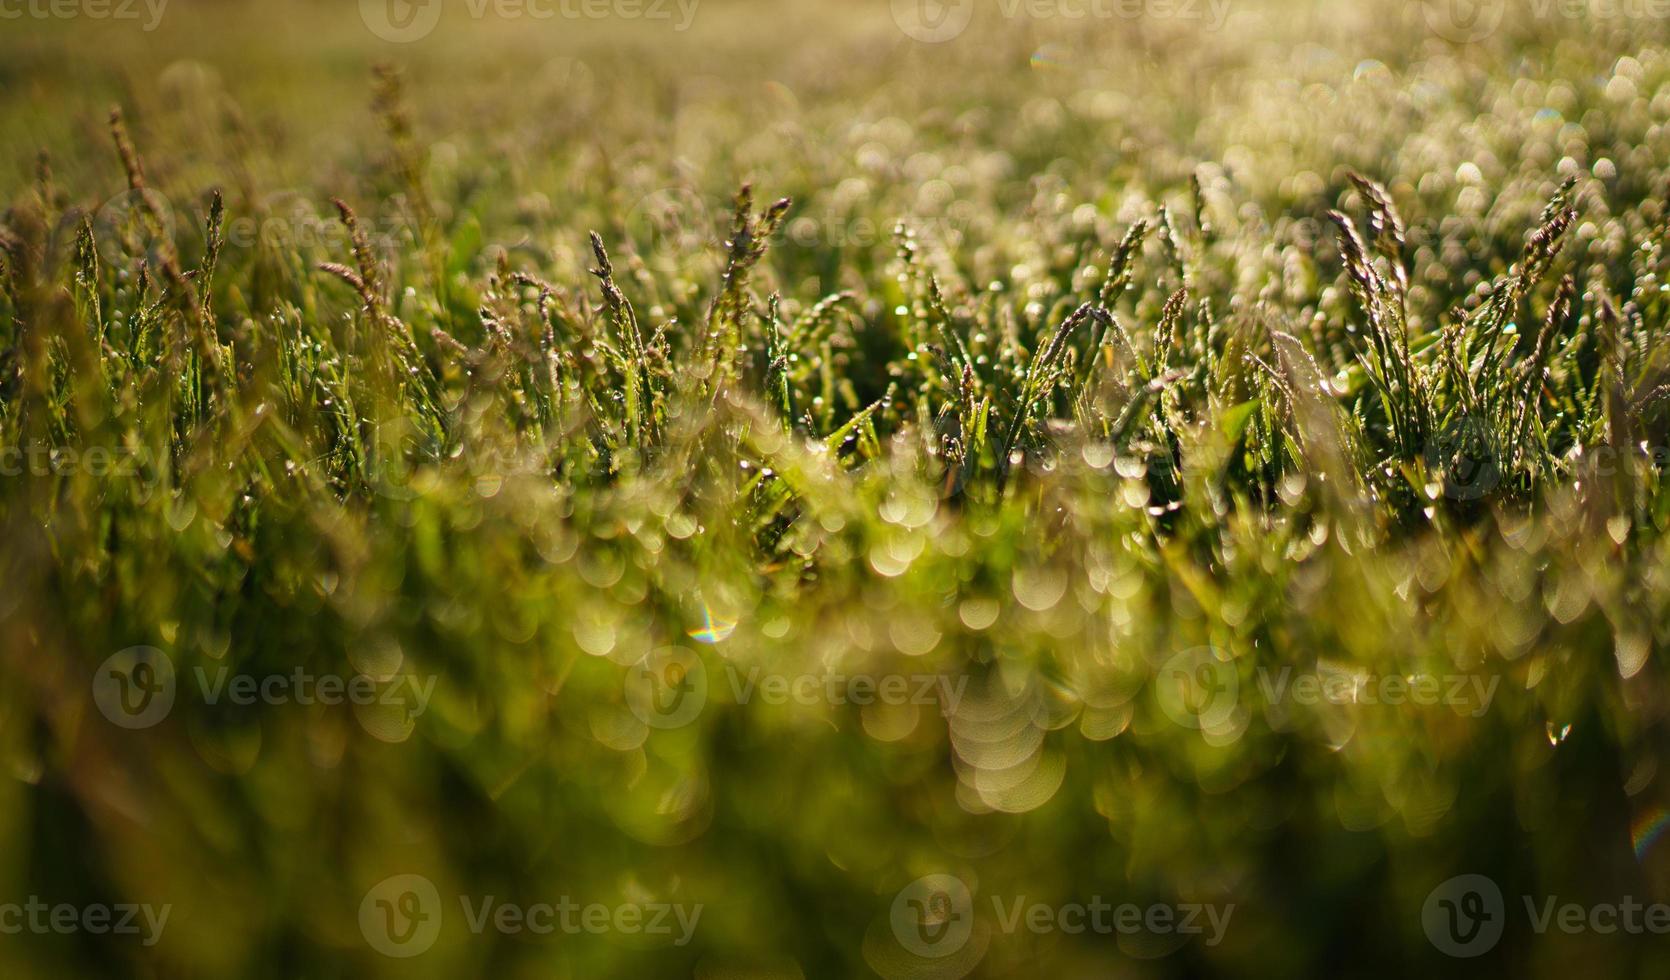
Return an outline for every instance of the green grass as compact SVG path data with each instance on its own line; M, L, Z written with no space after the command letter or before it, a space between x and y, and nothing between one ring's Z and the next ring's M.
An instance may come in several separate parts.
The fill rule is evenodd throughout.
M986 20L944 46L911 43L875 8L705 0L690 32L460 22L410 47L379 43L346 5L194 7L148 36L116 25L36 24L0 35L0 534L0 900L170 905L162 939L0 934L7 973L167 976L1312 976L1330 973L1660 976L1670 955L1662 936L1534 933L1523 901L1670 900L1670 863L1652 843L1670 805L1662 646L1670 636L1666 231L1670 224L1670 64L1661 20L1509 18L1487 41L1460 47L1368 4L1238 4L1224 33L1158 19L1096 27ZM459 902L701 905L691 936L472 934ZM1222 939L1006 930L998 909L1026 902L1233 905ZM1507 934L1483 961L1448 959L1427 940L1421 911L1435 885L1463 872L1488 875L1506 896ZM901 888L939 872L970 886L975 924L967 945L943 959L913 956L889 919ZM411 960L378 955L359 918L369 889L401 873L434 883L445 920L434 946ZM173 710L152 727L119 728L94 698L114 654L138 645L163 650L178 682ZM373 678L370 704L238 703L212 684L225 676ZM1296 678L1436 678L1439 704L1302 703ZM698 711L668 723L645 672L707 686ZM852 704L852 676L904 684L895 704Z

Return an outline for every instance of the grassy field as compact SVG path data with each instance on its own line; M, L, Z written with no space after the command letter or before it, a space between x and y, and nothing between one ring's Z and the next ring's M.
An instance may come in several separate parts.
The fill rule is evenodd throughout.
M1329 975L1663 976L1670 968L1670 701L1663 645L1670 640L1670 343L1670 12L1651 3L980 0L955 4L783 0L286 3L0 3L0 968L9 976L270 977L1307 977Z

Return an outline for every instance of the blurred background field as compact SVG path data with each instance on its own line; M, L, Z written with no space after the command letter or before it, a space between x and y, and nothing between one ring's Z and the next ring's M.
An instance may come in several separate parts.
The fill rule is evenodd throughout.
M7 975L931 977L981 976L1664 975L1665 936L1535 930L1523 902L1670 901L1664 644L1670 636L1664 273L1670 126L1666 21L1627 4L1576 17L1513 0L1475 41L1436 3L1229 1L1222 24L1155 3L1133 18L1008 17L990 0L955 39L913 40L887 2L700 0L689 21L477 16L460 0L418 41L380 38L373 4L170 0L157 22L0 18L0 405L0 612L0 900L170 905L156 945L83 933L0 935ZM701 906L691 935L473 933L459 904L499 901ZM992 901L1233 906L1222 938L1006 929ZM1484 874L1505 897L1502 938L1475 960L1447 957L1427 913L1444 881ZM944 873L967 884L969 934L946 956L913 952L895 906L916 879ZM117 653L144 645L167 656L175 700L153 724L124 728L95 696ZM373 677L380 699L362 706L213 700L197 677ZM1272 677L1422 678L1467 684L1441 704L1296 703ZM433 885L438 931L409 959L379 950L377 889L405 874ZM889 704L767 697L757 678L927 678L932 695ZM1342 260L1332 209L1349 214L1371 254ZM695 679L689 715L669 722L660 686ZM1415 364L1417 382L1377 376L1385 362Z

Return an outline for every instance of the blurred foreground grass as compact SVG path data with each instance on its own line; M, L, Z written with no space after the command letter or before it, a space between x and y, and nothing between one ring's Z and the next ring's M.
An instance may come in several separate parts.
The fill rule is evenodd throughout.
M1086 23L979 13L959 38L925 45L902 34L887 6L704 0L686 32L638 21L478 18L448 6L435 33L408 45L380 40L353 5L174 2L151 33L120 22L0 21L0 582L0 928L9 902L168 906L157 941L55 928L0 935L8 975L267 976L1295 976L1466 971L1658 977L1670 962L1663 935L1536 928L1530 905L1668 901L1665 662L1670 606L1665 247L1670 108L1664 22L1640 12L1567 19L1515 7L1477 44L1433 33L1426 5L1235 3L1221 31L1176 15ZM1232 911L1223 930L1037 928L1008 910L1098 903ZM1484 961L1445 956L1441 882L1484 874L1506 899ZM516 926L481 915L495 903L676 910L666 929Z

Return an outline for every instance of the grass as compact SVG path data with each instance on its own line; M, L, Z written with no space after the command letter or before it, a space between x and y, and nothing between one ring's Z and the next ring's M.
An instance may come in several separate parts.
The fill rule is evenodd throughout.
M1666 253L1670 68L1660 22L1600 17L1584 28L1512 16L1486 41L1461 47L1364 5L1240 5L1225 33L1153 18L1102 29L983 22L944 46L908 42L882 12L712 0L685 36L607 23L556 38L513 23L463 23L411 47L378 43L349 10L236 8L168 19L154 37L76 22L1 35L0 310L0 665L0 901L168 904L170 923L154 945L78 932L0 936L11 973L257 976L467 975L930 976L1398 973L1662 974L1663 936L1536 931L1523 902L1666 900L1664 639L1670 635ZM530 935L468 925L483 899L701 907L692 932ZM1000 909L1025 902L1234 907L1219 942L1152 929L1096 935L1018 928ZM1506 896L1506 934L1482 961L1446 958L1422 920L1433 887L1463 872L1487 875ZM954 874L972 892L973 931L950 956L916 956L896 928L900 890L930 874ZM160 649L176 680L173 708L145 728L115 725L97 696L119 650ZM434 945L410 960L379 955L375 889L392 875L422 875L445 909ZM239 702L216 678L306 678ZM319 678L360 679L375 696L319 704ZM1432 679L1437 703L1382 703L1409 677ZM1299 676L1343 697L1301 696Z

